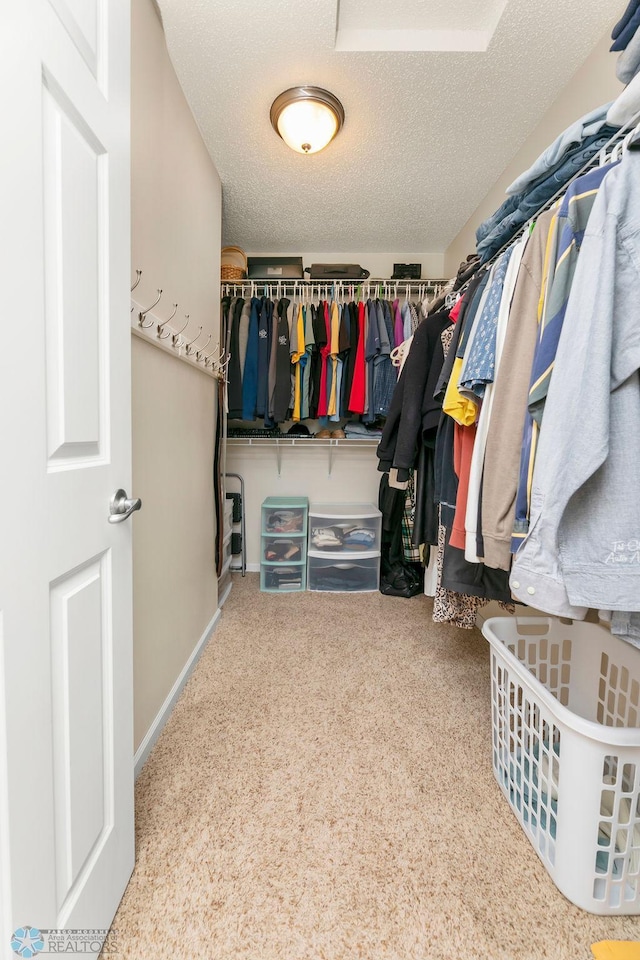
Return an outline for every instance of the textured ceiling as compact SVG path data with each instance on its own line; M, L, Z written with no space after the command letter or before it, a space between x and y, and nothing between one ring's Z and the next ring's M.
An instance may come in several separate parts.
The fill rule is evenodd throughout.
M254 251L442 251L453 239L554 99L620 14L622 0L508 0L487 52L336 52L337 0L159 0L169 47L176 71L223 182L224 240ZM269 120L270 103L284 88L305 83L326 87L338 96L346 109L345 127L325 151L308 157L291 151L272 130ZM465 9L474 28L482 21L481 11L500 9L500 3L456 0L451 5L463 30ZM445 23L449 4L438 0L409 0L408 7L433 11ZM372 0L375 24L392 9L389 0ZM394 3L395 8L404 16L405 4Z

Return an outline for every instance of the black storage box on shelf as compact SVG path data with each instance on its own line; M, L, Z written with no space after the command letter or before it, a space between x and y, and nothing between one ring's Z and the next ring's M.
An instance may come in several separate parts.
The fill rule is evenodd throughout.
M267 280L290 279L303 279L303 264L302 257L248 257L248 264L247 269L248 279L263 279Z
M305 268L305 272L310 274L310 280L365 280L370 276L370 272L364 268L357 264L334 264L312 264L311 267Z
M393 273L391 279L398 279L417 280L421 279L421 264L405 264L395 263Z

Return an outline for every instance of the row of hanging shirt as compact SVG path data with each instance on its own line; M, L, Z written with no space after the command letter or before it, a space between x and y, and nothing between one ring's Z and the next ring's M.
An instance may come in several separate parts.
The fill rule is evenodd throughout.
M291 296L280 296L277 284L274 298L267 295L267 285L260 284L249 291L249 297L235 295L229 290L222 300L222 324L230 361L228 367L228 396L229 418L249 421L263 419L266 428L288 420L325 419L333 422L357 416L365 423L371 423L387 415L398 372L399 355L394 352L412 335L424 313L422 304L409 302L408 291L405 298L385 299L389 286L378 285L378 296L363 298L362 288L339 284L318 290L293 284Z
M565 194L493 262L479 270L448 318L430 316L417 330L396 390L379 450L380 468L401 484L418 461L416 453L426 443L429 455L419 463L433 477L432 484L415 484L438 509L438 526L415 531L418 541L438 545L439 589L450 606L452 592L483 600L515 598L553 615L583 618L590 606L610 611L613 631L640 646L640 211L640 147L626 141L596 167L571 182ZM438 427L429 435L415 411L417 390L421 407L442 404Z

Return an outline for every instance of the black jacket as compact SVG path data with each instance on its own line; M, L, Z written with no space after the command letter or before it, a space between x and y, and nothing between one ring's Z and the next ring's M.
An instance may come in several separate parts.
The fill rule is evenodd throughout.
M451 323L447 311L443 310L421 322L415 332L409 353L394 391L383 433L377 452L380 471L387 472L393 467L398 468L398 480L407 480L409 470L414 466L418 450L418 444L422 441L423 411L427 382L433 383L434 387L442 365L443 357L441 333ZM432 372L434 365L438 368L435 377Z

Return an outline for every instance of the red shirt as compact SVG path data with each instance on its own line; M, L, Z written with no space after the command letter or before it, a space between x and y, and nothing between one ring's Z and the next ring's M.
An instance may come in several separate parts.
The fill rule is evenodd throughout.
M454 435L454 469L458 478L458 486L455 515L449 542L451 546L464 550L466 545L465 523L469 483L470 470L476 434L476 425L464 426L456 423Z
M355 362L352 385L348 403L348 408L352 413L363 414L365 410L366 386L365 334L365 325L364 321L365 309L364 302L358 302L358 308L357 321L359 334Z

